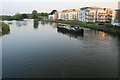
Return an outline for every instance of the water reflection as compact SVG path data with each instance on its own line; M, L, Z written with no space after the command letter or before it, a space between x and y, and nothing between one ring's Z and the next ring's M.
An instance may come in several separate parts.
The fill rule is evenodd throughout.
M57 23L43 22L37 22L29 21L27 26L25 27L16 27L16 25L12 24L11 27L11 34L12 35L3 37L3 78L11 78L15 77L24 78L52 78L50 77L57 78L64 78L81 78L85 77L88 78L92 78L101 77L99 78L108 77L116 77L117 71L117 67L116 69L117 63L117 51L118 53L117 46L118 46L117 42L117 38L103 32L90 29L86 28L82 28L84 29L84 33L78 34L70 33L65 31L61 31L57 30ZM36 30L33 29L33 27L38 28L38 25L40 25L40 29ZM68 36L71 38L73 39L69 39ZM11 45L15 44L14 45L14 46ZM36 27L34 26L37 25Z
M6 32L4 32L0 33L0 37L3 36L11 34L10 33L10 31Z
M59 23L53 23L53 28L57 28L58 24Z
M39 21L34 21L33 24L34 29L37 29L39 25Z
M22 26L26 26L27 25L27 21L25 20L23 21L16 21L16 26L21 27Z
M91 29L87 28L84 28L85 34L91 36L92 37L94 35L98 35L96 36L104 38L108 36L108 34L104 32Z
M44 25L48 24L50 22L42 21L41 20L41 24Z
M49 22L49 25L53 26L53 22Z
M80 34L76 33L75 33L63 30L57 29L58 33L61 33L70 37L71 38L72 37L78 39L79 39L83 38L84 34L84 32L78 33Z
M10 25L14 23L10 22L8 24Z

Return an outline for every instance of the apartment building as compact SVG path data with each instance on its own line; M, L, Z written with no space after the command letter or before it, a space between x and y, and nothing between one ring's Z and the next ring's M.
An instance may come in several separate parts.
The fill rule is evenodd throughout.
M111 22L112 18L112 10L109 8L104 8L90 7L83 7L85 8L80 8L79 12L79 16L78 20L82 22Z
M61 19L64 20L78 20L78 18L79 10L75 9L66 9L68 10L63 10L61 14Z
M118 26L120 26L120 9L118 9L114 11L114 16L112 20L111 24Z
M63 18L61 17L62 13L61 11L57 11L57 15L58 19L59 19Z

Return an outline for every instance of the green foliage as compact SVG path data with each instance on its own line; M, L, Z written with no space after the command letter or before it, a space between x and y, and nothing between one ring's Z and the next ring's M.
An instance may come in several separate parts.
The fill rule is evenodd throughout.
M39 22L38 21L34 21L34 26L33 24L34 29L37 29L39 25Z
M2 32L6 32L10 31L10 29L9 25L4 23L5 22L0 22L0 27L2 31Z
M33 10L32 13L32 18L34 19L38 18L38 12L35 10Z
M93 22L86 22L89 24L93 24Z
M43 13L38 13L38 16L41 16L46 17L50 14L46 13L45 13L41 12Z
M1 16L2 20L23 20L24 19L22 15L23 14L18 13L13 16L9 16L5 15Z
M14 19L16 20L20 20L24 19L22 15L23 14L18 13L16 15L15 13Z
M4 15L0 16L0 20L23 20L24 18L31 19L39 19L39 17L48 17L48 15L50 14L46 13L41 12L43 13L38 13L35 9L34 11L33 9L32 14L24 14L16 13L16 14L12 16L8 15Z
M14 20L14 17L12 16L1 16L2 20Z
M111 24L104 24L106 25L104 26L113 27L113 25Z

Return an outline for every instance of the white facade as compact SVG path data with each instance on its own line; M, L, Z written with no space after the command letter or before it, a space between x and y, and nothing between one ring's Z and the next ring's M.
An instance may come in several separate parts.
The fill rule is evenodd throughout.
M67 10L63 10L61 15L61 19L64 20L78 20L78 18L79 10L73 9L69 9Z
M95 17L96 19L95 13L96 15L96 10L90 10L84 9L86 10L80 10L79 13L79 21L84 22L95 22Z
M61 17L62 20L65 20L65 12L62 12Z
M58 13L58 19L62 19L62 12L58 11L57 15Z
M51 20L56 20L57 19L57 15L49 15L48 19Z
M111 15L112 17L111 13L111 9L109 8L104 8L90 7L84 7L86 8L81 8L79 12L79 16L78 20L82 22L97 22L95 21L102 22L107 22L108 20L108 22L112 20L112 19Z
M113 20L111 23L112 25L119 26L120 28L120 22L118 21Z
M86 15L85 16L86 10L80 10L79 12L79 16L78 20L82 22L87 22Z
M120 9L116 10L114 10L113 13L114 14L112 20L111 24L117 26L119 26L120 28L120 18L119 13L120 15Z

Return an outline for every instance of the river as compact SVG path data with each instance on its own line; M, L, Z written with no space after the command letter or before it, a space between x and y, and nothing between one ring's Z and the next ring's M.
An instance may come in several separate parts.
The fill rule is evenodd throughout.
M58 31L57 28L58 23L44 22L39 21L39 22L34 23L33 20L27 20L23 21L5 21L5 23L9 23L11 29L10 33L0 37L1 40L2 38L2 67L1 65L2 71L2 78L114 78L118 77L118 37L99 31L87 28L82 28L84 29L84 33L79 35L67 33L67 32Z

